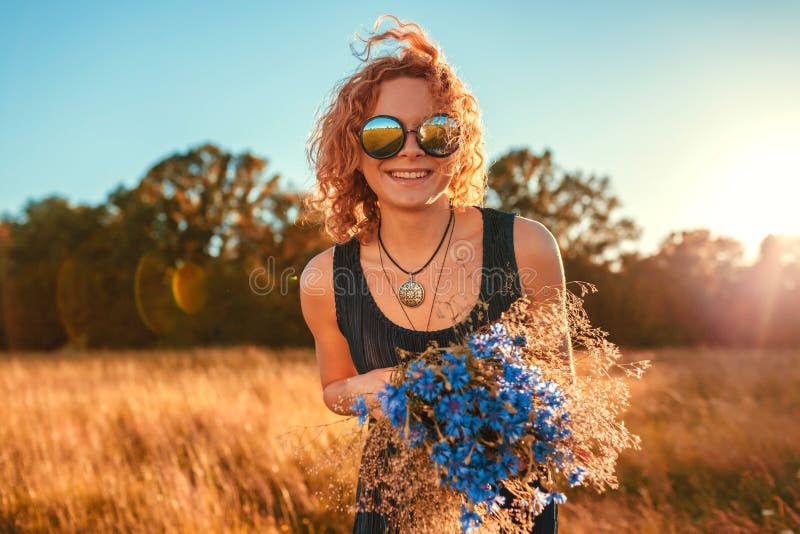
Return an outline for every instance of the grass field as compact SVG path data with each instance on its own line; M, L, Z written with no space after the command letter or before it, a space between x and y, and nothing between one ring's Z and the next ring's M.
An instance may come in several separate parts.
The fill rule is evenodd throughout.
M324 425L341 419L323 407L312 351L296 350L277 352L248 347L177 352L127 352L76 354L18 354L0 358L0 532L350 532L352 517L345 509L353 494L340 494L340 507L319 501L333 479L353 486L356 472L326 465L325 454L336 450L336 437L352 425L352 421L303 434L297 427ZM725 532L800 533L800 350L781 351L676 349L626 354L627 359L651 358L655 363L642 381L632 383L633 406L625 418L629 427L643 438L643 450L624 454L619 465L620 489L600 495L585 491L574 492L560 510L561 533L616 532L657 533ZM308 441L303 449L287 447L289 433ZM318 465L312 475L302 464Z

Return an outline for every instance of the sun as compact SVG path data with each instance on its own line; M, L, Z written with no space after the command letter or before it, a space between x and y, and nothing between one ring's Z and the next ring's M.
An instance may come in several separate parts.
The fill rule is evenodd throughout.
M708 178L713 186L709 193L706 206L709 225L716 232L733 237L742 242L749 256L755 254L763 238L770 234L800 235L800 135L794 137L786 136L749 143L735 153L728 152Z

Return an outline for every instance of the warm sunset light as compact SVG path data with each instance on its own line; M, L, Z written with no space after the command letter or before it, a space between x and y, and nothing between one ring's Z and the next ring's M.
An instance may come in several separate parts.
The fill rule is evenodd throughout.
M800 215L797 202L800 197L800 137L783 136L754 142L737 151L725 154L709 178L709 183L713 185L708 201L708 225L717 232L728 235L742 242L748 254L752 255L757 251L760 243L768 234L782 234L795 235L800 234Z
M327 533L690 534L800 534L800 53L800 0L697 2L427 2L192 2L189 1L3 2L0 64L0 533L79 532Z

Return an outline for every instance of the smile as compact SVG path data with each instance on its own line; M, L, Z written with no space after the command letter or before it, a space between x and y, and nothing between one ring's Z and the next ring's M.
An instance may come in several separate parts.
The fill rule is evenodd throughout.
M421 170L419 171L391 171L387 172L391 177L396 179L403 180L421 180L425 178L433 172L429 170Z

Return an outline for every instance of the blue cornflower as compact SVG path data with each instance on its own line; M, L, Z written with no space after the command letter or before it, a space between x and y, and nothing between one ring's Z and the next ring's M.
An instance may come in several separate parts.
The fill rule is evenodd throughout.
M471 417L467 414L465 414L461 417L455 417L442 421L444 433L447 437L462 438L467 438L474 434L472 430L473 423Z
M477 445L461 442L448 447L438 447L432 451L432 458L444 468L443 476L450 487L465 494L472 502L478 502L493 494L484 491L491 479L485 456Z
M498 494L495 498L488 502L487 503L487 507L489 512L495 512L499 510L504 505L506 501L506 497Z
M518 414L524 415L526 421L529 417L532 407L533 400L529 392L524 390L509 390L509 395L507 400Z
M462 394L454 393L443 396L434 406L434 413L437 419L441 422L447 422L453 424L460 425L466 422L466 408L467 400Z
M566 496L562 493L552 492L547 495L546 500L547 504L555 503L558 504L564 504L567 500Z
M491 325L491 336L499 342L503 342L507 341L508 332L504 323L502 322L497 322Z
M445 441L438 441L431 446L431 459L436 463L443 466L447 465L450 461L452 457L452 450L450 444Z
M486 387L482 386L476 386L472 388L471 387L470 392L471 400L476 403L480 403L482 401L490 399L490 391Z
M555 382L549 381L544 381L537 384L536 392L543 402L549 406L555 408L559 408L563 406L566 400L560 388Z
M364 399L363 395L357 395L351 407L351 408L355 413L358 417L358 422L359 426L363 426L367 419L369 414L369 410Z
M533 449L535 460L539 462L545 463L550 455L554 452L554 447L550 443L543 441L536 441L533 445Z
M487 359L492 357L496 340L492 338L487 334L473 334L470 338L467 344L468 347L476 358L483 359Z
M568 478L569 485L573 487L581 484L585 478L587 472L583 467L577 466L569 473Z
M479 528L482 523L482 520L479 514L474 511L469 509L462 505L461 511L461 515L460 519L462 532L467 532L473 529Z
M383 413L387 416L391 424L396 428L404 427L408 413L407 400L406 393L408 389L408 385L404 383L397 386L391 384L387 384L384 389L376 394L380 401Z
M430 402L436 399L441 392L443 387L442 383L436 380L436 374L434 370L429 367L416 372L410 382L410 387L413 392L426 401Z
M522 383L526 383L527 373L525 367L520 365L504 362L503 365L503 380L507 385L513 386Z
M528 431L529 427L527 419L523 418L518 414L510 416L502 422L500 431L503 439L503 443L507 445L512 445L519 441Z
M522 391L529 395L531 391L536 389L541 380L541 372L538 368L526 365L504 361L503 364L503 373L501 382L509 387Z
M503 421L510 415L502 403L496 399L489 398L489 399L480 400L479 405L480 410L484 417L485 425L494 430L501 431L503 427Z
M507 478L515 476L519 473L520 463L516 455L512 453L508 450L504 450L502 455L499 459L498 466L501 469L504 476L501 478Z
M472 476L462 476L459 480L464 487L459 490L465 493L469 500L476 503L491 501L497 497L498 491L491 486L489 482L494 478L491 472L487 471L485 473L477 472L468 473ZM467 482L467 484L462 483Z
M446 378L452 389L458 391L468 384L472 377L466 366L466 356L457 356L451 353L447 352L443 356L444 363L442 370Z
M461 423L461 435L466 438L473 437L479 434L485 423L481 415L477 415L469 412L465 414Z

